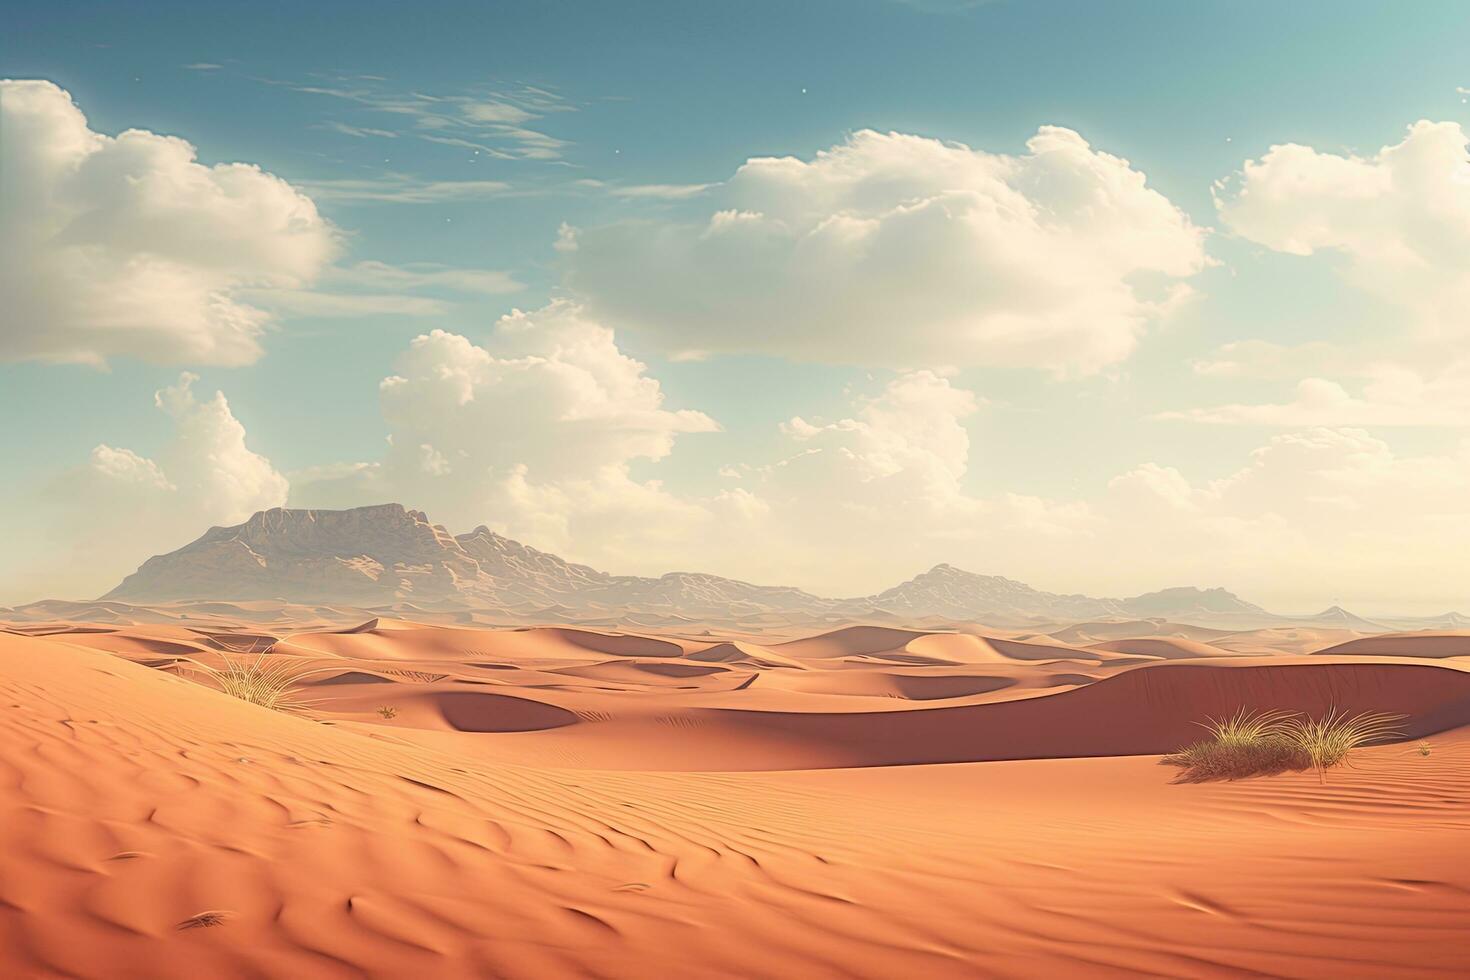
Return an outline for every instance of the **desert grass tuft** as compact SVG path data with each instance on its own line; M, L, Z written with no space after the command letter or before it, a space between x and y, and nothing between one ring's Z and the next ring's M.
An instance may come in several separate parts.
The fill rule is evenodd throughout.
M1212 719L1203 724L1212 737L1165 756L1161 762L1184 769L1176 781L1187 782L1241 778L1315 769L1324 781L1327 769L1347 763L1349 752L1358 747L1402 735L1396 724L1405 716L1367 712L1351 715L1334 707L1317 719L1290 712L1241 710L1226 719Z
M1432 751L1431 743L1427 739L1418 741L1418 752L1421 757L1428 757Z
M1292 712L1275 710L1271 711L1257 711L1241 708L1235 714L1223 719L1210 719L1202 725L1210 734L1214 742L1225 746L1240 747L1256 746L1282 733L1284 725L1297 715Z
M376 709L377 713L386 720L392 719L397 716L397 711L396 707L384 705L386 706L381 706Z
M1242 708L1230 716L1199 723L1211 736L1164 757L1161 762L1184 769L1176 781L1189 782L1236 779L1254 775L1274 774L1307 768L1309 763L1302 752L1286 735L1286 726L1296 715L1283 711L1261 711Z
M182 930L201 928L208 928L222 925L229 917L229 913L221 911L205 911L189 917L178 924L177 929Z
M299 665L291 661L268 662L261 656L248 663L225 659L223 667L216 667L189 658L189 664L206 674L223 693L255 705L282 712L306 712L314 702L300 697L298 685L304 676L321 671L300 670Z
M1345 712L1334 708L1319 719L1292 718L1285 723L1284 732L1307 756L1313 769L1325 780L1326 770L1346 762L1350 752L1358 747L1403 736L1397 724L1407 716L1383 713L1365 712L1350 716Z

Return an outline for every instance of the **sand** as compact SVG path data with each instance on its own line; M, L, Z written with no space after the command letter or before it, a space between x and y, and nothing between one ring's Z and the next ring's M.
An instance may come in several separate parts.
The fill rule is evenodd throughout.
M1352 648L1353 637L1173 631L1158 637L1092 623L1031 636L858 627L802 639L632 635L557 627L496 631L385 620L345 625L255 610L249 620L192 627L174 621L11 624L0 636L0 975L114 977L562 976L1463 977L1470 935L1470 636L1404 633ZM1221 783L1177 784L1158 756L1197 736L1196 721L1244 705L1318 712L1329 706L1403 712L1408 740L1359 750L1349 768ZM219 694L192 665L265 648L304 670L309 716L269 711Z

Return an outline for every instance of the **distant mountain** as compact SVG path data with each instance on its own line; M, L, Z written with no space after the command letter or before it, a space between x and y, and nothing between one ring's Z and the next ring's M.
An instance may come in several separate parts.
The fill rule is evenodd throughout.
M1361 632L1388 632L1391 627L1366 619L1335 605L1315 615L1304 617L1293 617L1294 622L1345 629Z
M1015 580L969 572L942 563L892 589L856 602L890 612L961 619L976 618L975 610L983 610L992 618L1003 617L1011 622L1032 619L1076 621L1095 618L1173 618L1202 615L1219 616L1242 615L1270 617L1271 613L1221 588L1176 587L1124 599L1095 598L1076 594L1059 594L1040 591Z
M791 588L758 586L707 574L673 573L657 578L611 575L530 547L481 527L455 537L420 513L392 503L340 511L276 509L257 513L241 525L214 528L184 548L151 558L103 599L140 603L195 599L268 600L372 606L408 603L429 607L495 608L519 611L597 609L646 610L667 614L724 615L770 611L815 612L836 604Z
M360 606L501 611L531 619L640 615L672 620L696 618L742 620L765 616L820 620L862 617L1021 624L1115 618L1270 617L1268 613L1222 589L1174 588L1121 600L1044 592L1004 577L974 574L944 563L877 595L845 599L824 598L795 588L756 585L709 574L676 572L657 577L616 576L537 550L481 527L456 537L422 514L394 503L338 511L279 508L258 513L238 526L213 528L189 546L149 559L103 599L139 603L210 599L263 600Z
M1270 615L1265 609L1241 599L1223 588L1200 589L1191 587L1175 587L1120 600L1120 604L1129 614L1140 617L1177 617L1204 614L1238 614L1266 616Z
M422 513L389 504L339 511L273 509L257 513L244 523L233 527L214 527L186 547L150 559L103 598L143 602L193 598L274 599L368 603L454 593L483 574L479 564L449 532L428 522Z
M919 617L937 616L960 620L977 618L977 610L993 617L998 614L1015 621L1037 618L1076 620L1118 614L1115 603L1079 595L1061 595L1040 591L1011 579L968 572L946 564L939 565L893 588L854 603L865 603L877 609Z

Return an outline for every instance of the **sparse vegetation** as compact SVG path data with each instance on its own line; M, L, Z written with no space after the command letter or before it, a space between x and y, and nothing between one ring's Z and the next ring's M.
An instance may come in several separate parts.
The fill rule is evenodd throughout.
M270 662L257 656L252 662L238 662L226 659L223 667L216 667L189 658L189 664L206 674L222 693L268 709L286 712L302 712L308 710L312 702L299 696L298 686L301 679L314 671L301 671L296 663L289 661Z
M376 709L377 713L381 715L385 720L394 718L397 714L397 710L395 706L381 706Z
M442 673L436 673L406 669L381 668L381 673L420 683L435 683L445 680L449 675Z
M1431 743L1427 740L1420 740L1418 743L1418 752L1421 757L1427 757L1431 754L1432 748Z
M1286 721L1283 728L1285 736L1309 758L1311 765L1324 780L1327 769L1345 762L1350 751L1360 746L1388 739L1403 734L1395 725L1406 716L1381 713L1363 713L1351 716L1335 708L1319 719L1290 718Z
M178 929L183 930L198 928L208 928L222 925L230 915L222 911L205 911L189 917L179 923Z
M1315 769L1325 781L1326 770L1345 763L1352 749L1402 734L1395 726L1404 716L1368 712L1352 715L1334 708L1318 719L1306 718L1297 713L1278 711L1253 711L1243 708L1230 717L1202 723L1211 737L1164 757L1162 763L1183 768L1179 782L1226 780Z

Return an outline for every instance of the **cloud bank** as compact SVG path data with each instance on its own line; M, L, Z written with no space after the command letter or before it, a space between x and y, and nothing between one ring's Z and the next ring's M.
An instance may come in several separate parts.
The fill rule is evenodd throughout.
M335 234L309 199L282 180L249 164L202 165L186 140L131 129L113 137L94 132L66 92L48 81L0 81L0 210L4 215L0 292L8 306L0 326L0 359L94 363L125 355L159 363L237 365L253 362L261 353L259 339L271 320L269 313L240 299L246 288L301 287L315 278L336 253Z
M169 419L170 435L155 459L128 448L99 443L86 461L51 480L30 510L5 532L13 548L32 557L23 580L7 581L0 575L0 586L31 599L47 595L90 598L112 587L149 556L184 545L212 526L239 523L257 511L286 504L289 483L270 461L247 446L246 431L221 391L206 399L195 394L196 375L185 372L176 383L155 392L154 403Z
M1410 126L1403 140L1368 157L1327 153L1297 143L1274 146L1259 160L1247 161L1239 175L1216 185L1216 201L1223 223L1237 235L1277 251L1302 257L1325 251L1344 257L1344 277L1351 285L1405 310L1422 332L1432 337L1456 338L1470 334L1470 150L1470 139L1458 123L1422 120Z
M609 326L641 332L674 356L754 352L805 360L899 368L987 365L1025 366L1072 374L1093 373L1128 356L1148 324L1184 296L1186 280L1205 266L1204 233L1124 159L1094 149L1071 130L1043 126L1017 157L916 136L864 130L807 161L791 157L750 159L719 189L707 191L716 209L700 223L640 219L565 232L559 242L566 286Z

